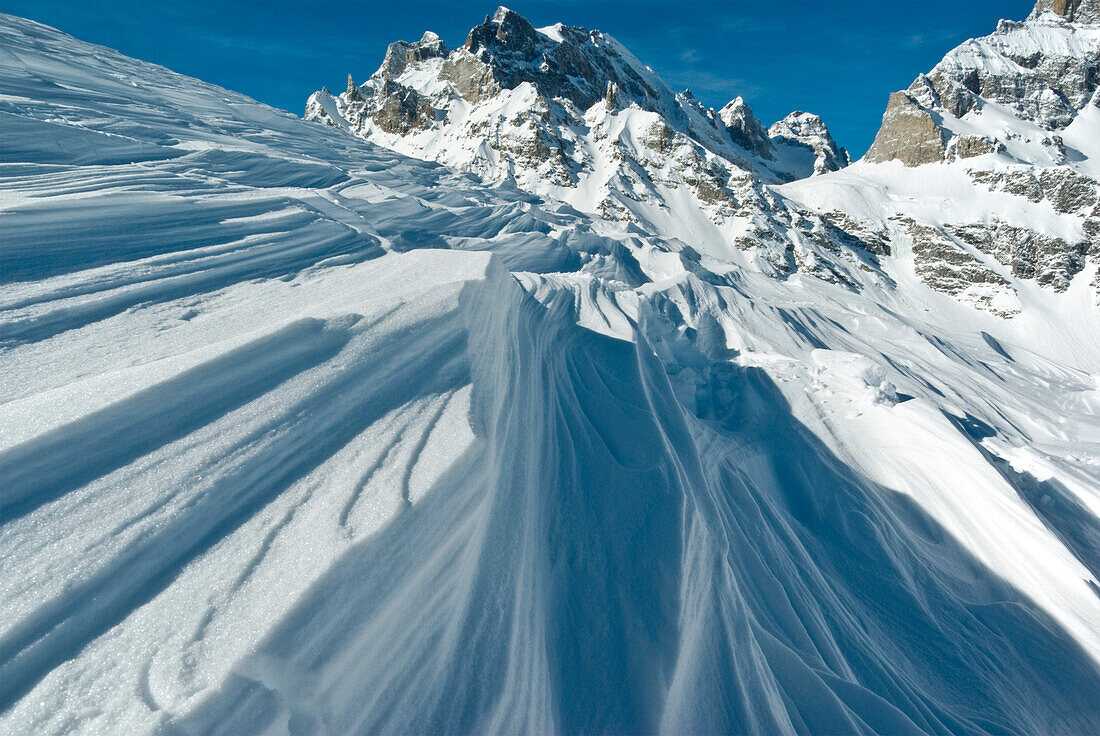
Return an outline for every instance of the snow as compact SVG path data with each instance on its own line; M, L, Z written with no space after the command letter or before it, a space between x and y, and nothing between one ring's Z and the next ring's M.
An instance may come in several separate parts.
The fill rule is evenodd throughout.
M1061 294L1015 279L1021 313L1011 320L980 312L917 281L904 251L868 271L824 250L857 284L852 289L801 271L778 279L735 248L683 189L665 188L667 212L638 203L638 223L609 222L585 213L583 202L537 196L406 156L22 19L2 16L3 141L0 345L0 731L14 733L879 733L1088 733L1100 720L1100 557L1100 313L1089 287L1093 263ZM975 212L1071 235L1078 221L1016 196L976 189L958 162L915 169L868 163L768 190L785 202L884 223L894 211L941 223ZM656 112L588 110L586 121L638 150ZM506 118L532 103L529 89L494 102ZM1097 122L1091 110L1064 132L1083 141Z

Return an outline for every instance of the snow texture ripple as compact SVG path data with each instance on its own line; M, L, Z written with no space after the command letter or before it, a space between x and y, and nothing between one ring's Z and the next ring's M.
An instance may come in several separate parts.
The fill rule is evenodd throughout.
M0 732L54 734L639 733L1088 734L1100 725L1100 321L1090 260L1058 290L1001 270L1016 299L1012 317L927 286L889 201L923 228L954 191L970 213L1009 212L1016 194L982 190L953 165L862 164L781 186L771 174L752 183L761 216L784 237L753 257L689 214L699 207L665 187L677 228L652 218L628 221L426 162L12 16L0 16L0 377ZM805 114L780 125L784 135L828 135ZM1073 236L1081 221L1046 211L1045 226ZM799 267L783 270L768 259L778 253Z

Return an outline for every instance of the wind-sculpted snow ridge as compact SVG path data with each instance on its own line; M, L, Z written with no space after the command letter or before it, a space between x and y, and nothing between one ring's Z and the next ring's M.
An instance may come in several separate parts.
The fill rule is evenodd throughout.
M0 230L0 731L13 733L288 734L403 733L1091 733L1100 721L1100 390L1100 313L1079 273L1063 293L1035 286L1014 320L983 312L915 282L887 226L859 212L812 208L810 188L756 186L783 266L706 236L689 241L425 163L19 18L1 17ZM820 135L813 119L789 118L785 135ZM813 178L853 189L845 171Z

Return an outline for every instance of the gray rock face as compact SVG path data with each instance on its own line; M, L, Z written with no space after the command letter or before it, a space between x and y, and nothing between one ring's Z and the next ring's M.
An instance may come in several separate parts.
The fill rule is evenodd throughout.
M1063 17L1068 21L1080 23L1100 23L1100 0L1038 0L1030 17L1035 18L1046 12L1052 12Z
M494 77L491 67L463 47L450 54L442 65L440 77L453 85L455 89L466 101L474 103L494 96L501 90L501 86Z
M961 298L979 308L1003 316L1010 316L1018 310L1006 308L999 297L1011 295L1014 291L1005 279L958 245L940 228L919 223L909 217L893 218L910 239L916 273L923 282L936 291Z
M348 73L347 86L345 94L349 100L356 101L362 101L363 98L358 87L355 83L352 74Z
M635 102L645 109L657 110L664 107L661 93L627 65L613 63L618 53L610 46L596 43L601 39L601 33L577 27L560 26L561 43L556 42L540 35L527 20L512 11L502 7L471 31L464 45L464 51L484 65L488 73L500 88L512 89L525 82L532 83L544 97L568 99L581 109L587 109L605 95L609 83L614 85L622 96ZM480 81L485 73L466 62L461 69ZM452 73L447 76L461 88L462 84L458 74Z
M435 33L428 31L418 42L412 43L398 41L389 45L382 65L376 74L384 79L393 80L400 76L410 64L433 58L445 57L448 53L445 44Z
M731 140L746 150L768 158L772 157L771 141L768 137L768 131L764 130L763 126L743 99L736 97L726 103L726 107L718 110L718 117L724 124Z
M389 133L404 134L415 128L428 128L434 119L434 109L429 101L412 89L393 82L387 82L377 93L377 106L373 116L375 123L383 130Z
M966 243L994 257L1000 262L1010 267L1014 276L1034 280L1057 291L1065 291L1073 277L1084 268L1088 245L1084 241L1071 244L1060 238L1051 237L1025 228L1011 226L996 220L987 226L974 224L949 228L951 233Z
M1082 58L1042 54L1028 49L1025 56L1006 48L1004 56L1015 63L1015 69L1002 69L993 74L986 70L938 68L931 76L940 80L941 100L960 101L944 107L957 116L974 105L973 99L967 93L1008 106L1050 130L1061 130L1073 121L1077 113L1088 101L1097 87L1100 57Z
M1020 196L1036 203L1048 200L1056 212L1067 214L1082 214L1092 209L1100 199L1100 185L1090 178L1070 169L1054 167L1050 168L1035 168L995 171L973 170L969 172L971 178L993 191L1001 191Z
M952 154L958 158L971 158L982 155L996 152L1003 149L1003 145L987 137L981 136L959 136L952 141L953 145L949 150L948 155Z
M891 93L881 126L871 147L865 156L866 161L883 162L897 159L910 166L943 161L946 150L946 134L933 118L931 113L919 104L910 92L900 91Z
M727 129L732 140L738 145L759 155L769 158L773 157L771 141L765 128L755 116L742 97L738 96L724 106L718 113L720 119Z

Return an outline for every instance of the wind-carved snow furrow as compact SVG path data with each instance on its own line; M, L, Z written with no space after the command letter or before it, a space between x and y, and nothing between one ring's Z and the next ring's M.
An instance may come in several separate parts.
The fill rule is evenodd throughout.
M391 455L400 444L409 428L409 424L407 422L401 429L397 430L377 454L374 460L358 478L353 491L343 505L338 517L338 522L341 527L347 528L349 523L349 517L361 498L367 486L378 470L385 466ZM383 433L387 433L398 424L406 410L401 410L384 426L380 428Z
M285 528L289 526L300 506L295 504L285 512L278 522L274 524L263 538L256 552L246 564L227 591L227 597L231 597L241 589L249 581L268 555L276 538ZM197 631L193 639L198 640L204 637L205 625ZM205 622L209 626L209 616Z
M734 247L707 222L615 222L414 160L16 18L0 18L2 85L19 106L4 114L4 281L0 293L4 388L0 404L0 730L42 733L876 733L1083 733L1100 720L1097 560L1097 318L1081 276L1060 294L1015 280L1023 311L1011 319L976 311L915 281L905 228L893 221L876 230L890 165L825 175L777 190L745 181L746 218L772 218ZM905 181L969 198L973 187L908 169ZM640 130L622 131L633 155L660 167ZM618 110L603 121L650 127L658 113ZM1010 217L1001 194L969 204ZM906 190L894 204L921 209L925 194ZM661 212L670 219L699 209L693 198ZM64 163L47 144L72 142Z
M427 397L415 406L400 411L379 429L383 435L391 435L384 445L377 450L373 462L359 475L352 492L343 504L338 517L338 525L352 532L350 518L369 487L376 481L379 471L394 467L402 467L398 496L404 508L411 505L410 480L416 469L420 454L431 439L432 433L456 392L450 391L438 397ZM414 442L410 450L406 453L404 449L407 442ZM408 454L404 459L396 457L401 454Z
M117 555L110 565L62 596L39 607L32 616L10 627L0 639L0 667L3 673L0 695L5 709L53 668L80 650L89 640L126 616L128 612L155 596L188 563L336 450L388 407L400 405L403 397L414 397L423 383L443 389L462 380L464 369L445 360L463 343L464 336L441 325L434 327L439 340L432 351L424 352L418 342L395 336L393 349L380 351L384 358L364 361L313 396L308 404L310 414L318 417L317 421L291 427L267 442L263 454L218 481L217 485L153 536L134 543ZM409 356L402 375L384 375L388 356ZM363 380L378 382L372 391L347 394L343 390ZM290 408L288 416L302 415L307 405ZM125 569L124 582L118 578Z
M55 431L0 453L0 474L5 480L5 492L0 511L6 524L73 489L110 472L133 459L213 421L291 377L334 356L351 338L345 329L327 329L325 324L316 320L303 320L261 339ZM59 462L70 450L74 455L74 463Z
M246 279L287 278L323 259L328 260L338 255L355 255L352 262L371 258L381 254L374 243L350 243L342 237L332 238L321 236L307 241L288 237L289 243L273 248L246 248L240 253L224 258L224 265L200 264L183 269L184 275L169 275L142 279L135 286L72 305L63 305L28 318L14 321L0 328L0 339L10 344L42 341L61 333L112 317L134 307L155 302L165 302L192 296L201 296Z
M428 412L425 423L422 427L418 427L418 436L416 441L410 449L409 458L405 464L405 468L400 481L400 497L405 506L412 506L410 487L411 478L420 460L421 455L428 443L440 419L447 408L448 403L456 392L452 390L432 402L438 403L438 407L434 408L426 407L424 411Z

